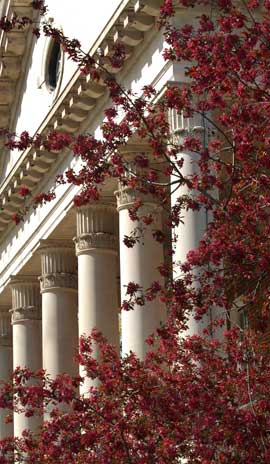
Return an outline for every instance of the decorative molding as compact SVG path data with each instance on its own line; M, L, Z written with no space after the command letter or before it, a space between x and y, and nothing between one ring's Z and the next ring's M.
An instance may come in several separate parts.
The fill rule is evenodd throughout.
M157 202L150 194L148 195L142 194L139 192L129 187L121 187L121 185L119 190L115 191L115 195L117 200L117 208L118 212L122 210L123 209L127 209L132 208L132 207L137 199L140 198L142 201L142 207L146 206L157 209L161 208L161 207Z
M182 144L185 138L189 136L198 138L201 142L206 144L208 140L209 134L209 130L207 122L200 113L194 113L193 117L185 118L182 113L180 115L175 109L170 109L168 116L172 137L172 143Z
M138 199L138 193L136 196L136 191L128 187L120 187L120 189L115 192L115 194L117 201L117 210L120 211L121 209L128 208L132 207L136 199L137 197Z
M76 291L78 286L78 281L77 274L63 273L54 273L50 274L46 274L42 275L39 279L40 281L40 285L41 293L55 289L63 288L64 289L71 289Z
M101 233L111 234L111 235L115 234L116 226L116 221L117 217L116 212L116 205L112 202L106 202L105 203L103 199L102 203L97 203L85 206L77 209L76 217L77 219L77 237L81 237L83 235Z
M15 90L17 85L24 75L24 70L25 60L23 59L24 55L30 51L29 43L35 39L29 27L19 29L17 28L7 32L1 32L0 37L0 81L1 97L0 120L0 128L9 128L11 122L12 106L16 105L17 96ZM6 1L2 0L0 8L0 17L5 16L10 19L16 15L33 19L37 18L37 13L32 9L31 0L24 0L23 2L19 0L14 0Z
M39 277L41 293L52 289L61 288L77 290L77 260L75 254L74 246L71 241L59 240L40 240L40 247L38 251L41 256L41 263L42 275Z
M41 298L39 286L39 282L37 276L21 275L16 276L11 276L10 283L12 294L12 309L10 310L11 316L11 323L13 324L22 322L28 320L41 320Z
M145 139L142 139L135 135L132 135L129 139L127 144L120 146L119 145L118 151L124 156L127 161L128 162L132 162L133 157L139 153L146 153L149 155L153 153L153 149Z
M14 324L23 322L27 320L41 320L42 318L42 312L40 307L33 306L29 306L27 307L23 307L11 309L10 311L12 318L12 322L11 320L12 325Z
M11 276L10 283L12 295L12 310L27 308L41 308L41 297L40 293L38 277L37 276L21 275L16 276Z
M42 277L45 276L59 274L76 274L77 266L77 260L75 254L74 246L72 241L58 240L40 240L40 247L38 250L41 256L41 269Z
M108 233L100 232L96 233L83 234L76 238L74 240L76 247L76 255L78 256L83 253L94 249L98 249L106 251L110 250L111 251L117 252L117 245L118 241L116 236Z
M128 48L127 58L122 68L112 70L119 73L125 66L134 50L140 46L144 39L145 35L155 24L155 19L159 12L161 0L122 0L114 15L89 52L91 56L105 68L111 71L108 57L116 45L122 44ZM60 131L64 130L70 133L78 132L81 124L89 118L89 111L96 107L100 98L104 97L107 89L101 79L98 83L92 79L90 74L84 76L78 69L65 89L54 103L46 118L38 130L39 134L44 135L51 128ZM2 210L0 216L0 232L6 230L7 223L11 223L11 215L20 210L21 202L18 192L20 185L26 185L31 191L35 189L40 181L49 170L51 166L59 157L59 151L48 153L45 149L36 150L32 147L24 151L18 161L7 175L0 188L0 194ZM5 113L10 114L10 100L13 93L14 82L0 77L0 83L1 97L7 99L9 111ZM12 4L19 4L20 0L12 0ZM26 4L31 4L30 0L25 0ZM11 69L10 66L2 69Z
M78 256L83 253L94 249L116 252L117 246L117 234L116 236L117 221L116 206L111 199L105 200L103 198L102 203L96 203L78 208L76 216L77 216L77 237L74 238L74 242L76 247L76 255Z
M40 246L39 251L41 251L49 249L54 249L58 250L59 249L63 250L65 249L69 250L73 248L72 246L72 242L67 240L57 239L42 239L40 242Z

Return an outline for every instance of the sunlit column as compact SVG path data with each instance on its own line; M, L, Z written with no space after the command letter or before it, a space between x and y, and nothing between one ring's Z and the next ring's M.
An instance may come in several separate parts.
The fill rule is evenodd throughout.
M43 368L53 377L61 373L67 373L71 375L77 375L78 371L78 367L74 360L75 353L78 348L77 294L77 270L76 272L77 261L72 243L60 240L43 240L40 249L42 274L40 278L40 284L42 296L42 334L43 356Z
M112 344L119 350L119 332L117 286L118 263L117 258L116 213L114 204L108 203L99 203L94 205L82 207L77 210L77 236L74 240L76 245L76 253L78 257L78 271L79 335L90 335L92 329L97 328L108 340ZM82 394L87 391L92 383L90 380L85 382L82 388ZM93 349L93 356L98 358L98 348L94 344ZM83 367L81 367L81 376L85 375Z
M10 310L10 306L2 306L1 304L0 309L0 382L10 382L13 368L12 353L12 331ZM13 435L13 422L6 423L6 416L13 413L9 410L0 409L0 440L8 436Z
M163 282L157 269L163 261L163 246L154 239L152 233L153 229L162 230L161 208L152 201L148 199L143 200L143 205L139 211L139 215L153 214L154 222L151 226L145 227L140 219L135 221L131 220L129 213L129 209L133 206L136 195L132 189L124 187L116 192L118 205L119 219L120 263L121 297L122 301L129 298L126 294L127 286L130 282L138 283L145 290L155 281ZM147 301L143 306L135 305L133 310L127 311L122 311L121 319L122 329L122 349L123 355L127 354L131 351L135 352L139 358L143 359L148 349L148 345L145 342L148 336L154 332L165 320L166 314L164 306L157 299L151 302ZM130 236L136 228L143 231L142 237L139 240L132 248L128 247L124 244L124 236Z
M180 214L181 220L173 232L176 237L176 242L174 245L174 260L176 264L174 267L174 277L177 278L181 277L180 268L179 263L185 263L188 252L197 248L201 239L207 228L210 219L208 213L205 208L201 208L199 211L187 210L184 207ZM202 116L196 115L192 118L184 118L182 114L178 114L175 110L171 110L169 115L172 133L172 135L177 143L181 143L185 137L189 136L200 139L202 144L206 143L207 133L207 128ZM183 164L179 169L183 177L187 178L199 173L198 161L200 160L200 155L196 153L187 151L183 151L178 154L177 161L183 160ZM178 198L186 195L196 200L198 193L197 191L191 191L185 184L181 184L178 174L175 170L172 179L172 187L171 202L172 206L176 205ZM197 334L201 334L204 328L208 326L211 320L211 309L202 319L198 321L191 315L188 325L188 332L190 335ZM193 276L199 276L200 270L196 269ZM176 190L177 181L181 186ZM198 284L194 283L195 287Z
M36 371L42 367L41 321L41 298L38 278L35 276L20 275L12 277L10 283L12 291L12 309L13 347L13 370L17 367L28 368L32 371ZM31 417L27 417L22 413L14 413L14 436L20 436L25 428L37 433L43 419L39 416L35 415ZM31 380L28 382L31 384Z

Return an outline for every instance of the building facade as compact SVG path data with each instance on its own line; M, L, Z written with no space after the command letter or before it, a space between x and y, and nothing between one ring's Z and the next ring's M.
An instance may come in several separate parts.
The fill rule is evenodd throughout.
M98 203L77 209L73 205L73 199L78 190L74 185L60 185L56 191L56 198L43 206L28 211L22 221L15 225L11 218L24 207L25 200L18 193L21 186L26 186L33 194L48 191L54 184L56 175L73 166L76 161L68 150L48 152L31 148L19 153L7 149L1 140L0 285L0 379L7 380L15 366L26 366L33 370L44 367L51 376L64 372L77 375L78 368L72 360L80 335L87 334L96 326L114 344L119 347L121 338L123 354L132 350L143 359L146 351L145 339L166 317L165 308L149 301L143 311L139 308L123 313L119 332L119 303L125 296L127 283L133 281L145 288L158 278L157 267L163 260L164 247L156 242L146 233L143 241L128 249L122 241L136 226L127 213L134 199L130 190L122 189L111 181L103 187L101 199ZM61 49L50 38L42 37L37 40L28 28L3 34L0 39L1 55L0 82L0 127L7 127L13 131L45 134L53 129L74 135L86 132L99 136L104 109L110 104L105 85L91 81L90 76L81 74L74 64L63 55ZM105 0L93 3L77 0L75 19L73 2L48 0L49 20L69 37L76 37L81 41L83 49L96 56L102 51L105 57L113 44L122 43L130 50L122 68L117 70L117 80L139 94L144 85L152 84L161 96L168 81L184 83L184 67L165 61L162 55L165 44L163 34L157 24L160 0ZM185 228L180 231L182 239L176 259L182 259L190 249L195 247L206 224L206 216L193 213L187 219ZM29 16L34 14L29 0L1 0L1 14ZM38 424L37 419L14 415L14 434L19 436L26 427L35 430ZM192 131L198 122L172 117L172 128L176 131ZM125 148L129 156L150 149L139 140L132 140ZM11 431L11 426L4 423L3 414L0 429L1 438ZM187 22L186 12L179 10L175 19L179 24ZM163 214L160 209L156 215L157 226L161 227ZM146 212L154 207L151 203L145 203ZM90 384L85 383L83 394Z

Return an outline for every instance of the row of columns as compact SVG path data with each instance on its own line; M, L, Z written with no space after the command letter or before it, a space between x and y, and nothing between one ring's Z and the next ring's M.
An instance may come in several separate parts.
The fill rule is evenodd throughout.
M11 278L12 296L12 311L13 349L12 346L10 325L3 320L8 321L8 311L0 309L0 322L5 328L0 336L0 378L7 379L12 369L11 362L13 350L13 369L17 366L26 366L33 370L43 367L53 377L62 372L66 372L72 375L77 374L77 367L72 360L78 345L78 337L84 334L89 334L94 327L98 328L118 350L120 344L118 310L119 303L118 290L119 265L118 260L118 242L117 219L113 202L104 200L100 203L77 209L77 236L74 240L77 260L72 245L63 241L42 241L40 248L42 274L40 278L23 276ZM123 187L116 193L119 218L119 236L121 300L126 298L126 287L129 282L135 282L146 290L154 280L162 281L157 269L163 261L163 245L153 240L150 228L144 228L143 239L136 243L133 248L126 247L123 242L124 237L130 235L135 228L142 229L141 220L132 221L128 213L134 202L134 192L129 188ZM122 353L127 354L132 349L142 360L146 353L147 347L145 340L166 318L165 308L160 302L145 302L144 308L136 305L132 311L123 311L121 321ZM184 261L188 250L196 248L207 226L208 219L205 210L200 212L184 211L184 226L181 222L176 229L178 239L174 257L176 261ZM177 137L183 137L191 131L201 132L202 137L206 130L202 125L187 121L177 115L173 121L172 130ZM143 216L155 211L153 229L162 229L162 211L150 201L143 201ZM196 172L197 158L193 153L179 153L179 159L184 158L183 174L188 176ZM35 430L39 425L21 415L14 418L14 435L20 435L23 429L30 428ZM176 203L180 195L190 193L183 185L178 191L172 194L172 204ZM201 331L200 323L190 320L191 333ZM1 437L9 432L3 424L3 413L0 417L0 429ZM84 383L81 393L86 394L91 384L90 380ZM79 373L84 377L82 366ZM98 357L98 353L94 351L94 356Z
M11 276L12 308L2 308L0 314L0 325L2 329L0 336L0 379L8 380L12 370L18 366L27 367L33 371L43 367L50 376L54 377L58 374L65 372L71 375L77 375L78 367L73 360L75 352L78 348L78 336L90 333L93 328L98 328L118 350L120 345L118 284L119 278L117 218L113 203L105 202L81 208L77 210L77 236L75 240L76 256L73 244L60 240L43 240L38 251L41 257L41 276ZM134 198L133 191L124 188L117 193L119 219L121 300L125 298L127 284L133 280L145 289L155 280L161 280L156 267L163 261L163 246L154 241L150 232L146 232L142 241L135 244L134 248L127 248L123 243L123 238L139 225L130 219L128 211ZM133 311L123 312L121 324L123 355L133 350L141 359L146 354L145 338L157 328L165 317L165 309L159 303L147 302L144 307L135 307ZM24 429L37 430L41 422L41 418L35 417L26 418L23 414L14 414L14 435L19 437ZM4 411L0 419L0 439L10 433L10 426L4 425ZM84 383L81 393L86 394L91 384L90 379ZM156 228L161 226L161 209L156 212L157 221ZM150 211L153 205L147 204L143 207ZM82 366L79 373L84 376ZM98 353L94 351L93 355L97 357Z

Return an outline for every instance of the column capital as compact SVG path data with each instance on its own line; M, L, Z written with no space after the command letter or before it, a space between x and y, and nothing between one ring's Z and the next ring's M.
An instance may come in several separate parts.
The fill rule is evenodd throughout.
M82 253L95 249L114 252L112 253L117 253L117 245L118 241L116 236L108 233L98 232L100 233L95 233L83 234L76 238L74 240L76 247L76 255L78 256Z
M145 206L152 207L150 208L161 210L162 208L151 194L143 194L129 187L124 186L120 186L119 190L115 191L115 195L117 200L117 210L118 212L123 209L127 209L132 208L134 204L139 197L142 201L142 207Z
M39 277L41 294L42 293L55 289L62 288L66 290L68 289L72 290L77 291L77 274L65 273L52 273L50 274L46 274Z
M193 116L188 118L184 117L182 113L178 113L175 109L170 109L168 114L168 118L171 131L172 137L174 143L183 143L183 140L188 136L197 138L201 140L201 142L205 141L206 137L208 137L208 121L204 118L202 114L196 113L194 112Z
M41 320L41 298L38 278L37 276L23 275L16 276L11 276L10 283L12 294L12 309L10 310L11 316L11 320L12 324L23 322L27 320Z
M1 305L0 308L0 346L7 346L11 347L12 345L12 328L11 323L10 306L8 305Z
M41 262L42 274L39 278L41 292L49 291L56 288L62 288L77 291L77 262L72 241L58 240L40 240L40 247L38 251L41 256Z
M23 307L12 309L10 310L12 322L12 325L16 323L24 322L28 320L40 320L42 319L41 312L41 308L37 308L36 306L29 306L27 307Z
M74 239L76 247L76 254L78 256L86 251L94 250L93 249L106 252L111 252L115 253L117 249L117 239L116 230L117 226L116 221L116 205L110 200L84 206L77 209L77 235Z
M117 210L119 211L122 209L127 208L131 208L134 204L138 195L136 197L136 191L133 189L129 187L120 186L119 190L115 191L115 195L117 200Z

